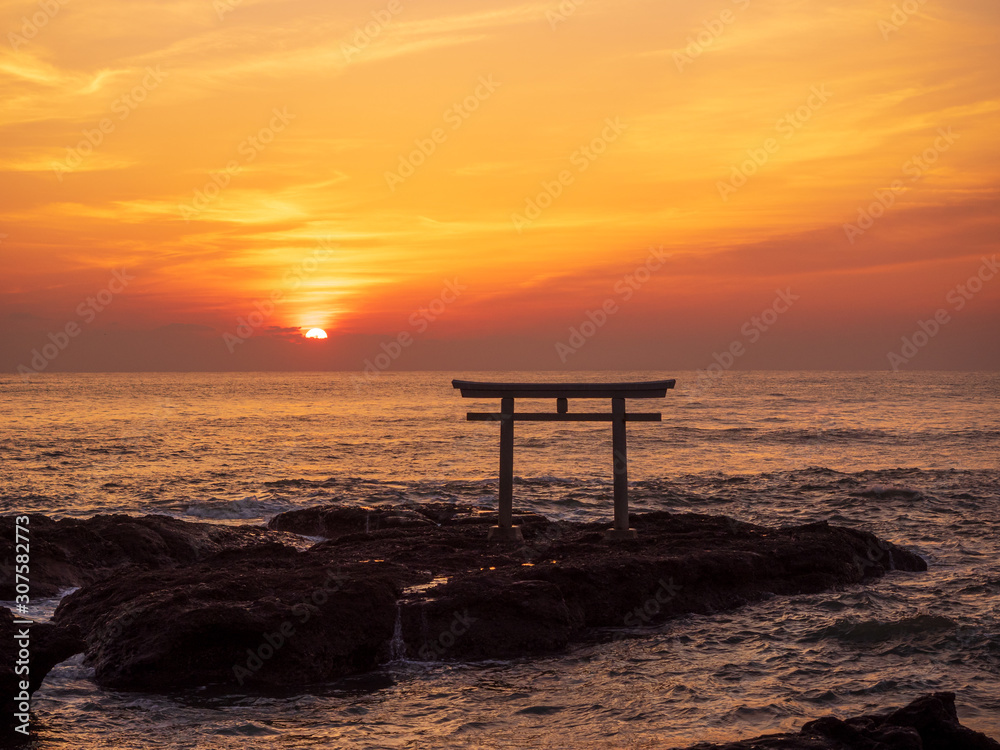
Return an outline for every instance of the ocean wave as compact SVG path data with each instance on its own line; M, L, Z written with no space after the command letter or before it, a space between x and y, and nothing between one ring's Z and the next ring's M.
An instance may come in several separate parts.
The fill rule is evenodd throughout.
M519 447L528 448L545 448L549 447L552 441L546 438L536 437L531 437L527 438L520 438L518 442Z
M925 495L919 490L908 487L890 486L875 484L861 490L849 493L853 496L860 497L883 499L925 500Z
M909 640L938 637L943 634L956 632L959 626L954 620L940 615L921 614L890 621L872 620L841 619L831 625L824 627L801 639L807 642L813 642L826 639L835 639L845 643L860 644L882 643L897 640Z
M267 737L275 735L281 735L281 732L270 727L250 722L235 724L214 730L213 734L225 736L248 737Z
M297 478L295 479L283 479L263 482L262 484L267 487L307 487L320 486L320 483L305 479Z
M829 429L797 429L768 431L760 436L762 440L785 443L814 442L829 442L833 443L899 440L905 438L902 434L875 429L831 428Z
M533 484L544 484L574 486L588 485L595 484L595 480L584 480L573 477L561 477L549 475L534 477L524 477L516 476L514 480L516 483L528 485ZM597 484L606 484L607 482L596 481Z
M268 518L296 506L289 502L262 501L254 497L248 497L242 499L230 501L214 500L191 504L183 511L183 515L210 520L247 520Z
M995 442L999 436L995 430L911 430L904 427L898 429L858 428L841 426L776 429L769 426L752 427L748 426L700 427L685 425L667 425L664 430L673 441L689 442L722 443L809 444L852 445L868 443L898 446L948 443L977 444L990 444ZM789 421L783 417L764 417L755 421L759 425L783 423Z

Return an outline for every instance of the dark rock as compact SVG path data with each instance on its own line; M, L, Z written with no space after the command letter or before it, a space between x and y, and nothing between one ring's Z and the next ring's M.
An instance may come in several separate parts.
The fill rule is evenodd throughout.
M331 538L358 533L368 533L389 528L408 528L434 525L430 519L408 508L396 506L381 508L374 507L326 505L281 513L274 517L267 525L270 530L285 531L304 535Z
M274 541L288 541L288 536L253 527L234 527L188 522L161 515L134 517L121 514L96 516L84 520L68 518L55 521L41 514L30 514L31 592L33 597L55 597L60 590L93 582L130 565L151 569L195 562L225 549L239 548ZM0 599L14 600L14 516L2 516L0 520L0 561L0 595Z
M29 740L28 736L15 731L14 727L22 723L14 715L14 700L21 692L21 682L27 680L27 693L32 694L41 684L44 678L55 665L84 650L85 645L77 628L44 623L34 623L30 625L15 624L15 618L8 608L0 608L0 694L3 698L4 709L0 714L0 744L5 746ZM20 644L14 637L23 630L28 630L30 656L27 660L28 675L18 673L25 665L19 663Z
M387 529L425 527L461 524L498 524L498 513L494 510L462 504L428 503L419 505L346 506L333 504L289 511L276 515L267 525L268 529L331 539L356 534L368 534ZM548 523L547 519L532 513L515 515L514 522L518 524L537 520Z
M879 729L906 728L916 730L922 741L924 750L1000 750L1000 743L961 725L958 719L955 703L955 694L950 692L927 695L906 706L886 715L879 725Z
M488 576L471 576L433 588L426 596L402 603L402 649L395 656L421 660L507 658L557 651L567 646L575 629L561 591L554 585L539 581L513 581L502 587L494 587Z
M447 579L446 583L424 593L434 603L423 605L420 617L409 611L420 603L409 596L403 604L402 638L412 658L446 626L456 612L487 612L491 627L471 627L450 649L429 649L447 658L509 658L520 631L524 630L524 653L536 653L543 643L554 649L582 635L585 628L618 628L651 625L685 613L711 613L773 596L816 592L836 586L860 583L894 569L921 571L927 566L921 558L865 532L819 524L773 529L736 522L728 518L688 514L652 513L633 517L633 524L642 531L636 542L609 544L602 536L603 524L557 524L535 516L521 525L526 544L518 548L486 545L487 524L442 521L440 526L408 530L387 529L365 534L349 534L314 546L310 551L340 565L355 559L385 559L429 579ZM518 582L553 584L560 596L536 610L547 614L550 638L532 638L534 611L496 604L495 598ZM439 621L429 625L427 617L439 611Z
M733 522L729 519L689 514L650 513L635 518L635 525L643 529L638 541L623 545L587 544L567 533L548 553L559 562L539 564L516 572L516 577L547 580L561 587L571 612L587 626L612 627L646 625L685 613L712 613L776 595L812 593L881 576L889 569L924 571L927 564L919 557L865 532L819 524L773 529Z
M608 543L601 534L607 524L554 523L532 513L520 516L524 545L490 546L485 538L495 517L476 507L433 504L418 512L411 507L385 506L363 509L331 506L287 513L279 526L334 536L302 553L281 544L226 550L183 567L121 574L85 588L66 598L57 611L55 621L80 625L88 642L87 657L100 684L112 687L155 690L215 683L234 686L299 684L354 673L391 658L446 659L505 658L558 651L574 640L593 637L595 628L622 630L661 622L681 614L729 609L771 596L817 592L831 587L860 583L893 569L926 570L924 560L865 532L819 524L773 529L710 516L651 513L632 518L641 535L635 542ZM345 571L346 587L331 593L311 622L295 627L295 606L321 583L325 571ZM297 634L258 669L233 671L289 619Z
M374 669L379 653L392 636L400 590L394 581L404 576L392 566L374 563L332 568L319 557L276 545L229 551L182 569L166 569L107 579L70 594L60 603L54 619L61 624L79 625L87 639L87 663L94 667L97 684L110 688L154 691L211 684L242 687L305 685Z
M826 717L806 723L799 733L771 735L731 743L717 744L704 743L692 746L689 750L1000 750L1000 743L959 723L956 710L954 693L936 693L923 696L899 710L841 720L834 717Z

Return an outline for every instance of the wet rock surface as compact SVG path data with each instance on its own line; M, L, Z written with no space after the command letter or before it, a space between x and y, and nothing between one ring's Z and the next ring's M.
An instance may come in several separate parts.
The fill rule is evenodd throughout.
M61 590L91 583L129 566L152 569L193 563L224 550L257 545L277 540L289 541L288 536L251 526L234 527L188 522L161 515L134 517L122 514L100 515L87 519L51 519L41 514L30 514L30 577L32 598L56 597ZM0 520L0 600L14 600L15 516L2 516Z
M322 528L335 537L302 551L281 543L245 545L207 554L211 544L223 545L202 528L193 529L194 540L176 545L189 551L190 563L144 571L133 568L87 586L63 599L54 622L80 627L99 684L120 689L159 690L217 684L237 690L309 684L369 670L394 658L433 660L507 658L557 652L577 640L593 638L602 629L624 629L661 623L680 614L721 611L773 596L808 593L864 582L892 570L923 571L927 565L916 555L862 531L816 524L775 529L747 524L723 517L658 512L632 516L640 537L632 542L608 542L603 535L607 523L556 523L532 513L517 517L525 539L521 545L487 545L488 527L496 522L496 513L482 508L441 503L418 506L322 507L281 514L270 525L314 535ZM133 527L135 519L121 518L123 536Z
M437 584L401 599L403 655L415 659L428 652L461 659L504 658L559 649L592 628L625 628L654 625L681 614L718 612L775 595L812 593L879 577L889 570L924 571L927 565L920 557L865 532L819 524L771 529L720 517L660 512L633 516L632 525L640 531L636 542L609 542L603 538L607 524L556 523L531 513L520 518L524 545L487 545L486 536L497 515L474 509L449 508L453 515L435 526L416 529L385 528L365 534L346 534L314 546L310 551L333 561L374 558L391 562ZM455 617L469 625L457 635Z
M165 569L106 579L65 597L53 618L59 623L79 627L87 641L87 663L95 667L95 680L103 687L128 690L159 691L216 684L251 690L256 687L306 685L374 669L392 637L400 579L406 574L387 564L353 564L340 569L330 567L324 559L277 543L269 546L227 551L207 560L179 569Z
M982 734L961 725L956 712L954 693L936 693L923 696L904 707L894 710L842 720L831 716L807 722L799 733L770 735L737 742L721 744L698 744L686 750L1000 750L1000 743Z
M275 516L267 525L268 529L331 539L359 533L368 534L387 529L427 528L445 525L468 524L497 524L497 511L473 506L442 503L430 503L417 506L388 505L363 507L332 504L284 512ZM514 524L548 522L544 517L531 513L522 513L514 516Z

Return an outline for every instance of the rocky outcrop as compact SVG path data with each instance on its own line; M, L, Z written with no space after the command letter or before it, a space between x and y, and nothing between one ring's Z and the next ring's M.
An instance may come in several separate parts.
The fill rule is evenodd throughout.
M444 525L469 524L497 524L497 511L466 505L457 505L442 503L429 503L409 506L350 506L331 504L289 511L276 515L266 526L272 530L333 539L348 535L361 533L368 534L385 529L430 527ZM520 513L513 518L516 524L548 522L544 517L531 513Z
M486 544L487 525L496 518L473 523L476 514L456 511L456 520L418 529L384 529L366 534L349 534L315 545L309 552L341 564L352 559L381 559L436 580L438 584L402 598L401 633L406 658L421 658L428 653L454 659L499 658L556 650L594 628L626 628L656 624L682 614L721 611L776 595L812 593L881 576L888 570L924 571L927 564L918 556L865 532L819 524L773 529L741 523L728 518L659 512L633 516L632 524L641 531L636 542L610 543L603 538L604 524L555 523L534 515L521 524L526 543L515 547L491 547Z
M85 585L129 566L152 569L193 563L224 550L256 545L282 540L289 541L289 536L253 527L232 527L201 523L192 523L161 515L134 517L120 514L95 516L84 520L71 518L55 520L39 514L29 514L31 595L35 598L53 597L66 588ZM2 516L0 520L0 600L14 600L14 516Z
M166 569L106 579L65 597L55 615L56 622L80 627L87 641L87 662L95 668L95 679L101 686L118 689L152 691L215 684L243 687L306 685L373 669L392 638L397 609L395 604L405 572L385 563L356 563L337 569L319 557L274 543L267 546L224 552L208 560L178 569Z
M960 725L956 710L954 693L935 693L918 698L903 708L886 712L841 720L834 717L827 717L806 723L799 733L770 735L737 742L721 744L697 744L687 750L1000 750L1000 743L982 734Z
M29 740L28 734L16 731L15 727L28 725L27 718L20 710L24 702L20 696L33 694L41 684L44 678L55 665L84 650L85 644L76 628L44 623L34 623L27 625L15 622L15 618L7 608L0 608L0 694L3 698L4 709L0 714L0 746L10 746Z
M533 580L507 580L500 584L486 576L468 576L400 601L400 637L393 657L427 661L447 659L473 660L491 658L511 658L556 652L566 647L581 630L581 622L573 619L560 588L550 583Z
M54 621L81 627L99 684L113 688L155 690L220 683L236 688L299 685L364 671L395 657L427 660L501 658L554 652L581 638L594 638L595 628L620 630L661 622L684 613L721 611L772 596L807 593L866 581L891 569L918 571L927 569L923 559L865 532L817 524L773 529L710 516L651 513L632 517L641 534L636 541L609 543L603 537L604 524L554 523L533 513L522 516L523 546L489 546L485 536L496 515L475 507L435 504L417 507L381 506L365 509L330 507L286 513L280 527L327 531L336 537L301 552L279 543L223 551L182 566L124 573L88 586L62 600Z

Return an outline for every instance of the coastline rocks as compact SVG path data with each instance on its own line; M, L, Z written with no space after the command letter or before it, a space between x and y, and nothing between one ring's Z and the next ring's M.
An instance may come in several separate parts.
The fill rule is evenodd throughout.
M472 576L466 579L442 585L415 601L401 603L400 638L392 657L428 661L459 659L467 660L515 658L528 655L552 653L566 647L581 623L573 621L560 589L553 584L535 580L511 581L499 587L487 576Z
M155 691L215 684L233 687L298 686L371 670L393 633L401 572L389 565L374 563L332 568L317 557L275 544L257 548L224 552L208 560L180 569L159 570L106 579L65 597L53 618L60 624L80 626L87 641L86 662L95 668L95 681L104 688Z
M0 695L5 696L4 709L0 714L0 745L27 741L29 737L16 731L14 727L24 724L15 715L19 713L16 697L23 694L21 682L28 681L27 694L32 694L41 684L47 674L55 665L84 650L85 646L78 629L46 623L34 623L29 626L15 624L15 618L9 609L0 608L0 689ZM24 640L16 637L26 630L28 636L30 657L22 659L21 646ZM26 667L29 674L23 674Z
M87 662L95 667L98 684L121 689L162 690L215 683L238 689L299 685L354 674L399 657L425 660L507 658L557 652L574 641L659 623L685 613L712 613L774 596L808 593L862 582L891 570L925 571L923 559L865 532L820 523L775 529L747 524L723 517L657 512L633 516L638 540L610 543L603 538L605 523L555 523L534 514L522 515L523 545L488 545L486 537L495 515L475 507L434 504L420 511L393 505L364 509L330 506L287 513L279 526L316 529L319 523L338 536L301 552L278 543L220 552L182 567L125 571L68 595L56 611L54 622L79 626L87 642Z
M268 529L295 533L301 535L333 538L356 533L369 533L385 528L408 528L433 525L430 520L416 511L400 507L382 508L327 505L284 512L274 517L267 525Z
M526 542L520 546L488 546L486 540L487 528L460 522L415 530L388 529L367 534L348 535L315 545L309 552L342 563L354 559L379 558L438 581L436 586L403 597L400 635L408 658L502 658L557 650L594 628L630 628L655 625L682 614L718 612L772 596L812 593L879 577L889 570L924 571L927 564L918 556L867 533L820 523L776 529L745 524L723 517L656 512L631 517L640 534L635 542L609 543L602 537L606 524L556 524L539 517L521 526ZM466 628L460 621L475 618Z
M893 570L918 572L928 568L919 556L865 532L820 523L771 529L723 517L659 512L632 516L638 540L610 543L603 538L607 523L556 523L531 513L520 516L524 544L488 546L486 536L497 515L481 508L435 504L421 510L386 505L367 509L329 507L290 512L277 526L325 531L333 537L304 551L276 541L286 536L260 529L219 527L159 517L104 516L92 526L74 521L45 539L60 524L32 515L33 547L41 548L47 576L103 576L62 599L51 623L31 625L31 692L54 665L83 649L100 687L153 692L213 685L241 693L306 686L369 671L394 658L427 660L509 658L555 653L573 642L663 622L688 612L712 613L773 596L809 593L865 582ZM698 744L688 750L1000 750L999 743L958 723L954 693L939 693L919 698L903 708L846 719L826 717L806 723L800 731L723 744ZM0 661L1 694L16 695L15 662ZM11 613L0 608L0 640L13 645L16 630ZM20 740L8 711L0 722L4 740ZM96 564L100 550L111 552L111 565Z
M225 549L232 549L285 539L284 535L249 526L234 527L188 522L161 515L133 517L122 514L99 515L83 520L70 518L55 520L39 514L30 514L31 590L33 598L55 597L64 589L93 582L127 565L148 569L192 563ZM0 600L14 600L14 516L1 516L0 522L0 579Z
M805 723L800 733L771 735L725 744L698 744L686 750L1000 750L1000 743L959 723L955 705L955 694L944 692L922 696L901 709L842 720L832 717L826 717Z
M927 564L918 556L867 533L820 523L775 529L743 524L719 517L649 513L635 519L644 538L606 555L603 542L589 538L596 551L583 552L587 537L576 542L577 551L566 564L540 564L515 575L553 582L563 591L572 614L590 627L616 627L655 624L680 614L716 612L773 596L813 593L844 585L855 584L883 575L887 570L924 571Z
M497 511L468 505L441 503L428 503L419 505L348 506L332 504L288 511L276 515L267 525L267 529L332 539L354 534L369 534L386 529L428 527L461 524L486 524L495 525L498 521ZM514 516L514 524L537 522L548 523L548 519L533 513L522 513Z

